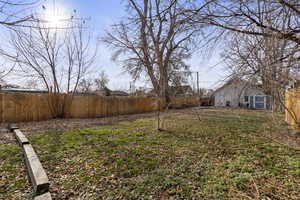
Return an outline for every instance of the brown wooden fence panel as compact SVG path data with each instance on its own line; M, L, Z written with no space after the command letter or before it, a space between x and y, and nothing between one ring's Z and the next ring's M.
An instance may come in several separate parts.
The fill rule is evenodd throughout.
M36 95L38 96L38 100L39 118L38 120L45 120L53 118L50 108L48 100L48 95L44 95L45 94L41 95Z
M300 89L295 89L286 92L286 98L285 102L286 110L286 120L293 128L298 129L300 125Z
M4 99L4 94L2 93L0 93L0 122L3 122L4 120L4 102L3 97Z
M88 117L89 107L88 96L74 96L74 97L71 103L70 116L70 117L75 118L84 118Z
M67 103L65 110L65 117L76 118L85 118L104 117L128 114L151 112L156 111L159 106L164 106L163 101L155 97L113 97L91 96L72 96L64 94L64 95L57 96L62 103L64 98ZM37 121L51 119L53 118L53 106L62 106L53 104L52 105L48 94L35 94L13 93L0 93L0 122L10 122L33 121ZM172 103L175 107L190 106L197 106L197 98L193 97L181 97L179 98L172 98Z

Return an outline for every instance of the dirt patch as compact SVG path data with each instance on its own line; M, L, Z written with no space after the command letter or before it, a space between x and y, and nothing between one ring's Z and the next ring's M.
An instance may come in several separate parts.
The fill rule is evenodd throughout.
M8 144L15 143L16 141L12 133L9 132L8 129L7 129L3 127L4 128L0 128L0 144Z

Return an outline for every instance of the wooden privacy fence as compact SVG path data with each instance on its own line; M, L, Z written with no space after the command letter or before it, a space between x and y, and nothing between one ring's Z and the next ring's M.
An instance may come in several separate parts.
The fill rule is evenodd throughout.
M151 112L158 110L158 107L166 105L159 98L153 97L113 97L91 96L73 96L65 94L60 95L53 100L53 95L45 94L35 94L13 93L0 93L0 122L10 122L33 121L38 121L56 118L52 111L61 107L62 102L66 102L63 111L63 117L72 118L86 118L105 117L117 115ZM171 99L171 106L177 108L189 106L198 106L198 97L175 97Z
M300 127L300 89L294 89L286 92L285 100L286 114L286 121L295 129L299 129Z

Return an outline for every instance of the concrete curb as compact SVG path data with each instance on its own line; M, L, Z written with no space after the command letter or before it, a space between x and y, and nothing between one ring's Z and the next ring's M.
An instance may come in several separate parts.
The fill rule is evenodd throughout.
M29 141L26 137L19 129L16 125L10 124L9 126L9 130L14 133L15 136L20 146L22 147L24 155L27 171L32 184L33 185L34 193L39 195L34 198L34 200L52 200L51 195L49 192L49 185L50 185L48 177L38 157Z

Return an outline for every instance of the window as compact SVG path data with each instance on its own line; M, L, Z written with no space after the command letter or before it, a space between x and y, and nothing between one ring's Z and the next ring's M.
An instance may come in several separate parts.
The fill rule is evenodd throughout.
M249 102L249 96L244 96L244 102Z
M254 104L255 108L256 109L265 109L266 107L266 97L264 96L255 96L255 106Z
M226 106L229 107L230 107L230 101L226 101Z

